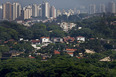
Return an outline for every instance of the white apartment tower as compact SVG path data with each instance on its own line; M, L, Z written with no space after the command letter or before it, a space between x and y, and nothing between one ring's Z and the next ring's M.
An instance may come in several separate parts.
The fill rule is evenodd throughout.
M30 19L32 15L32 6L29 5L29 6L24 7L23 10L23 19Z
M13 5L9 2L4 3L6 4L2 4L3 11L2 12L3 16L2 14L2 19L7 20L13 21L12 20L14 19L12 18L13 12L12 14L13 10L12 12L13 8L12 10Z
M32 15L33 17L37 17L38 7L36 4L33 4L32 7Z
M60 10L57 10L57 16L63 15L62 14Z
M89 9L89 14L93 14L96 13L96 5L94 4L90 4Z
M44 2L42 5L42 17L44 17L49 18L50 16L50 4L48 2Z
M14 20L19 17L21 16L21 5L18 3L13 3L13 20Z
M0 19L2 19L2 5L0 5Z
M116 6L115 2L111 1L112 2L109 2L108 10L110 10L107 12L112 13L116 13Z
M50 17L55 18L56 18L56 8L53 6L51 6L50 11Z
M105 4L100 4L100 7L99 12L102 13L106 13L106 9Z

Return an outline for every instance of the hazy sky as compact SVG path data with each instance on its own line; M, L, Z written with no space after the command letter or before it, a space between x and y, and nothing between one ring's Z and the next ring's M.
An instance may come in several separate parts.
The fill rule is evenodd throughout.
M52 5L53 5L57 8L74 8L75 7L76 8L80 6L85 5L91 4L94 3L92 4L97 3L98 4L103 3L107 3L111 1L115 1L116 3L116 0L1 0L0 1L1 4L7 2L7 1L12 2L18 2L22 5L24 6L30 4L36 3L37 4L41 4L42 2L43 1L47 1Z

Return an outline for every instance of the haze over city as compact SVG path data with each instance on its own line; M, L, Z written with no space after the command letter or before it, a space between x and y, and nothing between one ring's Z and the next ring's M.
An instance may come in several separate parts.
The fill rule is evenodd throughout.
M12 2L18 2L23 6L30 4L35 4L33 3L40 4L44 1L46 1L50 3L52 5L53 5L58 9L62 9L62 8L66 9L73 8L79 8L81 6L91 4L95 4L106 3L106 4L110 1L112 1L110 0L0 0L1 4L7 2L7 1ZM115 1L115 0L111 0L113 1Z

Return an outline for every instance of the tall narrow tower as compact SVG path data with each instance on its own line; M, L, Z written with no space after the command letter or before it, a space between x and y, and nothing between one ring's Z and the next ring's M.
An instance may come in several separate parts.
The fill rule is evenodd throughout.
M50 4L48 2L44 2L42 5L42 17L44 17L49 18L50 16Z
M111 13L116 13L116 6L115 2L111 1L110 3L109 1L108 12Z
M53 6L51 6L50 11L50 17L56 18L56 8Z
M14 20L19 17L21 16L21 5L18 3L13 3L13 20Z
M13 6L10 2L6 2L6 3L2 5L3 9L3 14L2 12L3 16L2 18L5 20L9 20L12 21L13 20L12 15L13 17L13 11L12 13L13 9L12 8Z
M96 13L96 5L94 4L90 4L89 9L89 14L93 14Z
M37 17L38 7L36 4L33 4L32 7L32 15L33 17Z
M100 4L99 12L102 13L106 13L106 8L104 4Z

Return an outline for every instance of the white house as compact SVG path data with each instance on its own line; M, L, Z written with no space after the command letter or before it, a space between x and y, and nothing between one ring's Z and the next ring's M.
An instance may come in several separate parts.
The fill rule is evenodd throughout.
M40 41L42 42L40 43L51 43L50 38L51 37L41 37Z
M76 26L77 25L73 23L69 23L63 22L60 24L60 26L63 30L63 31L67 32L72 29L72 28Z
M85 37L81 36L79 36L76 38L78 42L79 41L85 42Z
M53 43L60 42L62 43L63 42L63 38L51 38L51 40Z

